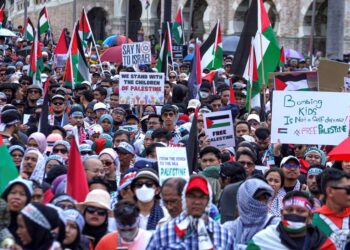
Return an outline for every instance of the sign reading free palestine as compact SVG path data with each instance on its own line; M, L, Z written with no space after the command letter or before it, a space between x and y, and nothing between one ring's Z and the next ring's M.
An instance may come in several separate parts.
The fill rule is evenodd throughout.
M349 136L350 95L350 93L324 92L303 91L274 91L273 96L272 116L271 139L272 144L278 142L286 144L304 144L327 145L336 145Z

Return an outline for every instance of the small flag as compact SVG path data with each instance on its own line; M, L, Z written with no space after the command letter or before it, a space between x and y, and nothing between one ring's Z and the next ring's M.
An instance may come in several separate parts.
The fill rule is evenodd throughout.
M257 67L256 58L253 39L252 38L250 51L245 71L243 77L248 80L247 85L246 110L250 110L250 107L255 107L260 106L260 96L261 86L258 82L259 77Z
M35 34L35 30L34 26L31 21L29 17L27 18L26 27L26 32L27 40L31 42L32 41L34 41Z
M288 133L288 129L286 128L278 128L278 133L281 134L287 134Z
M175 21L173 24L172 29L172 33L174 38L177 45L181 45L184 44L184 34L183 29L184 31L183 24L182 7L180 6L177 13Z
M279 66L282 67L286 64L285 54L284 49L284 47L282 46L280 51L280 55Z
M3 4L0 9L0 30L3 26L4 18L4 4Z
M40 12L39 16L38 25L38 29L39 37L44 34L48 31L50 27L48 15L46 7L44 7Z
M66 60L69 46L69 39L66 34L67 34L67 30L65 27L62 31L54 52L54 54L55 62L58 67L62 67L62 63L63 65Z
M306 73L302 73L298 74L275 75L275 90L286 90L290 91L305 90L310 90L311 88L309 87Z
M159 56L157 60L157 64L156 67L158 71L158 72L162 72L165 73L166 79L168 76L168 70L169 60L171 61L171 65L173 61L172 54L172 50L171 35L170 30L169 23L167 23L167 29L164 35L164 37L162 45Z
M83 43L84 50L86 49L88 41L92 40L93 33L92 32L87 16L84 8L82 9L81 18L80 16L78 31L79 29L79 35L80 39Z
M7 146L3 143L3 139L1 135L0 136L0 159L1 157L0 166L0 195L2 194L9 182L18 177L18 170L8 150Z
M201 74L202 76L201 63L200 56L199 45L198 41L196 41L194 54L194 58L192 61L192 68L191 73L188 80L188 84L189 90L188 99L194 99L197 97L198 89L202 82L202 79Z
M207 128L209 129L212 129L217 128L230 126L231 124L230 116L228 115L222 115L218 116L214 116L208 117L206 119Z
M232 104L236 103L235 96L235 94L231 80L230 78L230 85L229 83L230 91L230 104Z

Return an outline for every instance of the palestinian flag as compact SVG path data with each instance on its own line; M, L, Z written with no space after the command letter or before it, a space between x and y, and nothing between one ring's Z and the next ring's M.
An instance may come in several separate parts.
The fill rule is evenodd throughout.
M69 52L69 56L71 57L71 61L73 76L73 88L74 88L76 84L80 84L84 81L90 81L90 76L89 67L86 57L85 59L85 54L82 42L79 36L79 30L78 32L79 23L79 21L75 26L71 41Z
M309 87L306 73L302 73L298 74L294 74L276 75L275 78L275 90L286 90L290 91L303 90L310 90L310 87Z
M202 69L217 69L222 67L223 59L222 38L221 33L220 22L218 21L206 40L202 45L200 49L201 57L201 63Z
M184 35L183 20L182 11L182 7L180 6L177 13L175 21L173 24L172 29L172 33L173 37L175 40L177 45L181 45L184 44Z
M166 79L168 76L168 70L169 60L171 61L171 65L173 60L172 57L172 50L171 35L170 30L169 23L167 23L167 31L165 32L163 41L159 56L157 60L157 64L156 67L158 71L158 72L162 72L165 73Z
M49 20L46 7L45 7L40 11L38 23L38 27L39 37L47 32L50 28Z
M33 78L33 83L41 84L41 72L43 71L44 67L43 59L42 54L42 44L38 42L38 40L35 35L32 45L30 55L30 67L29 76Z
M230 126L231 124L231 120L229 115L218 115L220 116L216 116L206 117L206 124L208 129L212 129L217 128Z
M250 110L251 107L255 107L260 106L260 96L261 86L258 81L259 77L256 60L254 45L253 39L252 38L250 51L246 67L244 73L243 77L248 80L247 81L247 85L246 106L246 110Z
M65 66L65 69L63 78L63 82L65 87L73 88L74 82L73 72L72 65L71 57L72 56L68 55Z
M194 99L197 97L199 86L200 86L202 82L202 78L201 76L202 72L201 67L200 53L199 49L199 45L198 41L196 41L194 54L194 58L192 61L192 67L191 73L189 77L188 82L189 92L188 99Z
M27 40L31 42L34 41L35 31L34 25L32 23L29 17L27 17L26 28L26 36Z
M3 139L1 135L0 136L0 159L1 157L0 166L0 195L2 194L9 182L18 177L18 170L8 150L7 146L3 143Z
M266 84L268 81L268 72L274 72L279 62L280 56L280 48L275 36L268 16L262 0L252 0L246 18L245 22L236 51L231 69L231 73L242 77L247 66L248 60L250 53L251 42L253 38L257 66L259 74L258 81L261 90L262 84Z
M3 26L4 20L4 4L3 4L0 9L0 30Z
M54 58L55 62L58 67L63 67L66 60L69 46L69 39L66 34L67 34L67 30L65 27L62 31L54 52Z
M87 46L88 41L90 41L91 40L93 35L88 19L84 8L83 7L79 23L79 27L78 28L79 32L79 36L81 40L84 44L84 48L88 47Z
M280 50L280 55L279 66L282 67L286 64L286 60L285 56L284 47L282 46Z

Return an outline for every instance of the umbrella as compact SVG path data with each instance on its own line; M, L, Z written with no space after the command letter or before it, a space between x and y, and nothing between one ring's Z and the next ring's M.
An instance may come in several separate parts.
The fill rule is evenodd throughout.
M121 64L122 62L122 47L120 46L115 46L110 48L109 48L105 51L103 53L100 58L102 60L100 61L105 61L117 63Z
M344 161L350 161L350 137L348 137L335 147L328 155L328 160L333 161L333 160Z
M224 36L222 42L223 51L224 55L230 55L234 54L237 48L240 37L238 36L230 35L232 36Z
M108 45L109 47L122 45L122 44L126 43L126 36L122 35L112 35L105 39L103 43L104 45ZM129 38L128 41L130 43L134 42Z
M288 58L303 59L304 59L304 57L301 52L297 51L293 49L290 49L286 48L284 49L285 53L285 57Z
M1 29L0 30L0 36L9 37L17 37L17 35L13 32L7 29L3 28Z

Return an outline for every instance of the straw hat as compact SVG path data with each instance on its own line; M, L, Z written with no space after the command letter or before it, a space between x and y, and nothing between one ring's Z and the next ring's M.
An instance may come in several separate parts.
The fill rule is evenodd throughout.
M87 206L91 206L108 210L109 212L111 211L110 206L111 199L110 195L107 191L100 189L95 189L88 193L85 199L85 201L77 204L78 209L82 211L83 212Z

